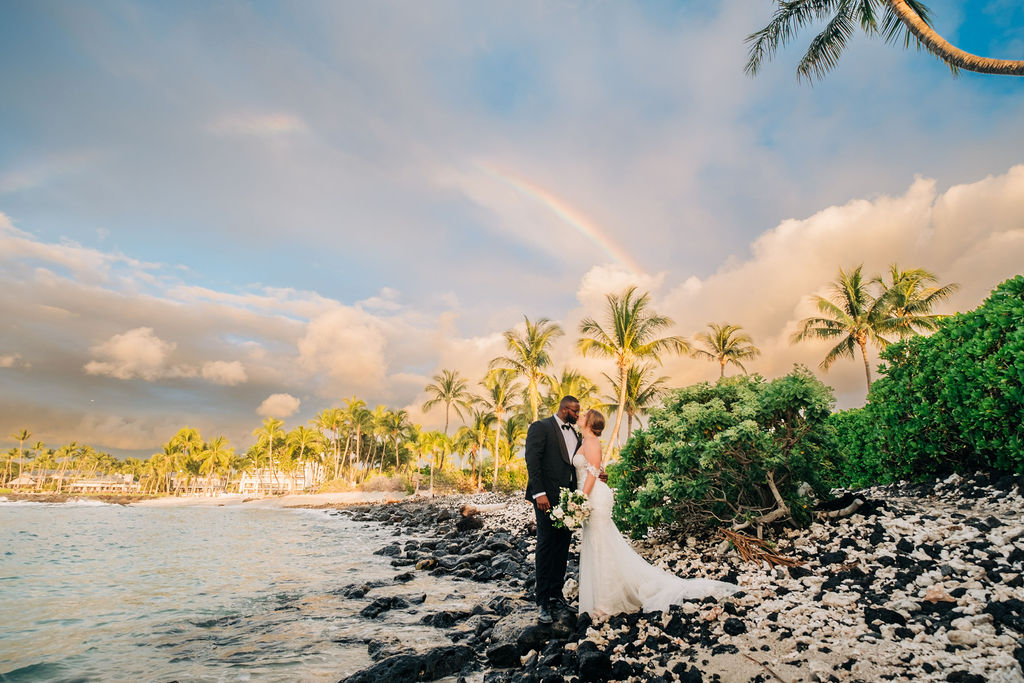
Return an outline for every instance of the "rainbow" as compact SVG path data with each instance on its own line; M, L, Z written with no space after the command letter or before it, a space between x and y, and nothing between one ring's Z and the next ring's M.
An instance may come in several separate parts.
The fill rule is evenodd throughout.
M477 168L490 177L545 206L558 217L595 245L598 249L615 263L623 266L635 274L643 274L644 270L623 248L616 244L593 222L577 209L547 189L511 172L488 165L476 164Z

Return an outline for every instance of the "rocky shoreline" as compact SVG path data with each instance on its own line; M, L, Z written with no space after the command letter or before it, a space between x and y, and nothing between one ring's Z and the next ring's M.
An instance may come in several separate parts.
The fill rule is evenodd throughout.
M586 616L561 620L549 627L538 626L532 601L534 526L531 506L517 497L478 495L348 507L338 514L394 526L395 541L376 552L392 558L398 584L422 572L493 584L503 594L466 611L444 611L422 616L422 622L437 628L439 647L424 652L406 651L398 639L366 643L374 665L343 680L352 682L450 679L487 682L566 681L862 681L907 680L972 683L1024 681L1024 478L981 474L919 484L878 487L855 492L864 504L851 516L784 531L775 541L775 553L800 561L800 566L771 568L742 561L736 553L716 554L719 537L659 534L634 544L642 556L679 574L735 581L744 590L717 603L712 599L679 605L666 612L620 615L594 623ZM363 616L373 619L384 611L408 609L417 596L375 598L373 584L348 586L351 598L366 601ZM458 512L463 504L502 509L466 518ZM568 580L567 592L572 599L575 581ZM577 571L571 558L569 575Z

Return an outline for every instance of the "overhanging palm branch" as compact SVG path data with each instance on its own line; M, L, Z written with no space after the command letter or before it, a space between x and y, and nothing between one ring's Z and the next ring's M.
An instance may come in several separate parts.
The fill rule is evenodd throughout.
M771 60L778 51L789 43L804 29L812 25L825 25L811 41L797 68L798 78L814 79L821 78L834 67L858 26L869 36L882 38L888 43L902 42L905 48L911 45L927 50L946 64L954 75L961 69L991 74L1024 75L1024 61L983 58L966 52L952 45L933 29L927 6L918 0L775 0L777 7L767 26L747 37L746 41L750 47L745 72L755 76L765 62Z

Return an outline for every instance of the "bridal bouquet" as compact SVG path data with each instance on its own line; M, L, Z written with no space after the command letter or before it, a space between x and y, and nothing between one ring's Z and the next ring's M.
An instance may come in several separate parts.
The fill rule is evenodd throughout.
M577 529L589 518L591 509L587 497L581 492L561 487L559 503L549 511L552 521L552 525L558 528Z

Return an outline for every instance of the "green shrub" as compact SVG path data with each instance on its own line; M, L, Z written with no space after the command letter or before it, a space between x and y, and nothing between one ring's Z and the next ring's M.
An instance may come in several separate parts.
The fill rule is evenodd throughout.
M375 474L357 487L364 492L403 492L411 494L414 490L413 483L410 476L406 474L395 475L391 474Z
M1024 275L1003 282L977 310L944 319L935 333L928 337L915 337L889 346L883 353L883 376L872 385L867 407L870 423L875 427L886 472L893 478L918 478L983 467L1019 473L1024 472L1024 292Z
M834 412L828 420L835 432L836 453L835 458L836 473L829 479L832 485L858 488L893 481L893 476L882 450L880 435L871 410L867 407Z
M806 502L796 495L800 483L806 481L822 494L828 489L824 482L834 474L834 431L827 422L834 401L831 389L799 365L790 374L768 382L760 376L740 376L683 388L667 394L662 407L652 412L648 427L634 434L623 448L620 462L612 470L619 487L615 511L617 521L638 536L651 527L698 520L707 524L753 519L778 507L769 483L770 478L795 519L807 522Z

